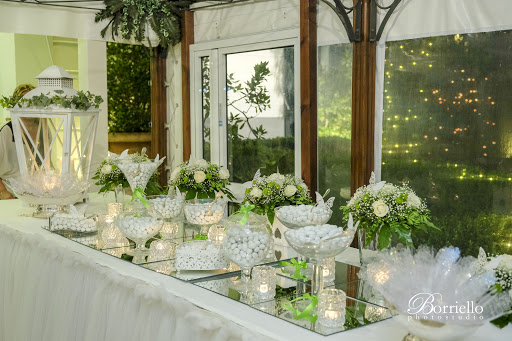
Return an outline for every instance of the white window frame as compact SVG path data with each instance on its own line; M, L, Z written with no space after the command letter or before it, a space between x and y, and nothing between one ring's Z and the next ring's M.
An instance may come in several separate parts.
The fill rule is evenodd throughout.
M191 102L191 145L192 157L196 159L203 157L202 106L202 89L201 58L210 57L210 143L211 161L227 168L227 136L226 97L226 80L224 76L226 72L225 56L229 54L292 46L294 50L294 143L295 175L301 177L301 123L300 96L300 42L298 29L289 29L275 32L199 43L190 46ZM238 199L244 196L241 184L232 184L231 189Z

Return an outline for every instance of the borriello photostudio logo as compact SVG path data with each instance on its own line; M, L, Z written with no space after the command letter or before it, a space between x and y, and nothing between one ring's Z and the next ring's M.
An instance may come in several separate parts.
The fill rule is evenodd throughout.
M453 304L442 304L444 301L441 293L418 293L412 297L409 301L407 310L409 314L408 319L410 321L414 319L419 320L448 321L457 321L484 320L483 307L477 304L473 301L456 302Z

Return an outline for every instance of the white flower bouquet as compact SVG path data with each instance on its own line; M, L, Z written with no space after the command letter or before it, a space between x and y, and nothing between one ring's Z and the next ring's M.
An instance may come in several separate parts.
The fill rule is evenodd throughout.
M369 185L360 187L346 205L341 207L344 213L344 219L348 221L349 214L351 213L355 221L360 221L359 228L365 231L364 242L364 247L369 246L372 242L380 250L385 249L389 247L393 238L396 238L406 245L413 246L413 242L411 236L415 230L426 230L430 228L439 229L431 222L430 213L425 204L407 184L397 185L390 184L383 181L375 184L375 175L372 174Z
M230 175L229 170L202 159L192 161L183 163L177 166L172 172L169 181L169 188L178 187L181 192L186 192L186 200L190 200L197 197L199 199L214 198L217 192L223 192L229 199L234 200L233 194L227 187Z
M129 188L130 186L124 174L117 165L121 157L120 155L109 152L107 157L98 167L94 176L92 179L97 180L96 185L102 186L99 191L99 193L105 193L109 191L114 191L116 187L120 185L124 188ZM154 195L161 194L162 189L158 183L158 171L153 174L149 180L145 190L145 193L149 195ZM124 153L124 158L129 158L131 162L138 163L142 163L150 160L146 154L146 148L142 148L141 153L128 154L127 150Z
M310 197L309 189L302 179L289 174L284 175L277 172L267 176L261 176L259 169L252 180L244 184L246 188L244 199L244 204L250 204L255 206L253 212L263 215L267 215L270 223L273 224L275 215L274 208L281 206L306 204L308 205L313 203Z
M503 292L508 293L512 301L512 255L505 254L493 257L487 257L484 250L480 248L480 253L478 259L478 261L484 270L493 274L496 279L496 283L491 288L491 292L494 294L499 294ZM491 321L491 323L500 328L503 328L509 324L512 324L512 306L510 306L509 312L506 314L498 318Z

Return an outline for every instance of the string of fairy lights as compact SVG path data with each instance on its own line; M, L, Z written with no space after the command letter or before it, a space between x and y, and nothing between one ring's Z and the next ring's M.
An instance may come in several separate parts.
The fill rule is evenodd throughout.
M392 157L400 157L401 161L416 164L436 162L431 157L425 160L425 156L433 156L437 153L449 153L453 147L458 149L451 151L456 154L462 145L447 141L447 134L451 134L455 137L462 136L478 132L485 128L492 128L486 136L491 140L478 146L470 146L470 148L480 148L480 152L476 152L477 157L485 158L499 150L497 122L489 118L497 99L483 94L486 86L485 82L490 82L488 76L476 76L467 68L445 70L442 59L435 57L434 40L411 49L406 47L408 41L392 43L386 45L384 101L384 124L382 152L383 156L382 166L386 165L386 160ZM457 170L457 179L462 180L467 179L497 181L512 181L512 174L498 174L498 172L484 171L475 166L463 165L459 161L436 165ZM387 136L395 136L405 129L410 133L401 136L414 137L411 129L419 126L426 118L433 123L428 125L430 132L422 135L418 140L398 143L388 142ZM446 127L454 124L441 124L433 115L420 114L428 111L449 114L449 119L460 113L476 115L471 121L472 126L460 119L454 128ZM399 102L400 114L387 112L398 109L393 104L393 96L397 95L403 101L404 95L396 90L398 84L411 89L403 89L417 95L409 101L420 107L403 109L403 102ZM423 72L438 76L435 81L443 81L443 85L434 86L434 82L423 82L419 78L415 85L404 82L400 74ZM438 143L438 150L427 151L423 159L419 152L426 143ZM464 38L459 34L452 36L455 43L461 43ZM395 58L397 52L407 58ZM439 109L432 109L433 103ZM419 89L413 89L417 85ZM481 140L470 142L475 143ZM422 103L429 107L424 107Z

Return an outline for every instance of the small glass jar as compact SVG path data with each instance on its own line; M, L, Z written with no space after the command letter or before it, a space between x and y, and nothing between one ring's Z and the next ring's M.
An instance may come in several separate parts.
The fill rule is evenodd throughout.
M276 292L276 269L273 267L265 265L257 266L252 269L252 275L251 284L253 296L256 299L261 299L265 300L274 299Z
M318 293L319 302L317 306L318 319L318 323L325 327L334 328L343 327L345 323L346 309L346 295L344 291L339 289L323 289Z
M266 219L259 215L250 212L246 213L235 213L225 220L226 235L223 240L223 248L225 253L230 260L240 266L242 273L241 279L243 284L247 284L249 280L250 271L253 266L258 264L265 259L269 250L271 243L271 235L266 226Z

